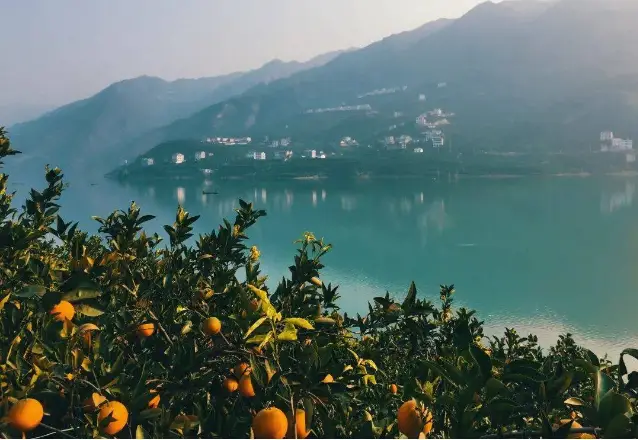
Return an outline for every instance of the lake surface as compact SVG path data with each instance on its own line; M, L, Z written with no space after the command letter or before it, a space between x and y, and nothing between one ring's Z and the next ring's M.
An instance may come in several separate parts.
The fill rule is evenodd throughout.
M638 180L623 178L532 178L514 179L472 179L456 181L371 181L343 184L332 182L283 182L267 183L227 182L207 185L191 182L154 182L131 185L97 179L76 181L62 197L62 218L79 220L84 230L97 231L91 215L107 216L114 208L126 209L132 199L146 212L158 216L148 227L160 233L162 225L172 223L178 202L190 212L202 216L194 229L201 234L217 227L223 217L233 218L238 198L254 202L257 209L265 209L269 215L248 231L250 242L261 248L263 272L269 274L274 285L286 273L296 250L293 242L308 230L335 246L325 260L326 267L321 279L340 285L342 310L352 313L367 311L367 301L387 291L402 299L412 279L416 282L419 293L437 303L439 284L456 284L456 305L477 309L489 334L502 333L505 326L537 334L544 345L554 342L559 334L573 332L577 341L599 353L616 356L624 347L638 347L638 206L632 204ZM24 196L27 183L13 187ZM202 195L202 189L219 191L219 195Z

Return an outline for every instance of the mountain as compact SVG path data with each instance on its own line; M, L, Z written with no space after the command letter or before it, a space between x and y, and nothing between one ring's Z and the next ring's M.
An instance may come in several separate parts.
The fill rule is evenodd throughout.
M171 82L155 77L144 76L112 84L92 97L63 106L31 121L14 125L9 129L14 146L25 154L24 158L40 167L46 161L72 169L90 169L98 172L107 171L117 165L131 153L126 148L130 141L148 131L189 115L210 105L227 99L261 83L266 83L289 76L304 69L313 68L338 56L340 51L322 55L305 62L274 60L255 70L209 78L191 79L181 79Z
M631 0L558 0L553 2L523 1L481 4L457 20L433 22L413 31L393 36L362 49L344 54L326 64L268 84L254 87L243 94L211 106L140 138L133 144L135 149L148 149L167 140L216 136L290 136L300 144L334 145L344 136L355 136L364 144L374 145L387 134L420 134L413 121L421 112L440 107L456 114L445 130L455 149L468 152L476 149L510 151L532 151L587 150L597 144L600 131L610 129L625 137L638 137L638 47L633 43L638 37L638 2ZM359 105L368 104L371 111L337 111L308 113L309 109ZM394 89L393 93L370 93L382 89ZM427 95L427 101L418 100L421 94ZM390 130L394 125L406 128Z

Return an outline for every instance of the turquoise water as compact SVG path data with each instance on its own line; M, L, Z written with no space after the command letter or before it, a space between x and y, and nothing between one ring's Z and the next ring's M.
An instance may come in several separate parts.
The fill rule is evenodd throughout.
M125 208L134 199L144 211L159 217L148 225L159 233L163 224L172 223L178 201L191 213L203 216L194 228L201 233L215 229L223 217L233 217L238 198L254 202L257 209L265 209L269 215L249 231L250 241L261 249L264 270L276 284L291 263L295 248L293 241L309 230L335 246L325 260L326 268L322 278L340 286L341 306L346 312L365 312L370 299L388 291L401 299L413 279L421 295L437 301L439 284L456 284L458 305L477 309L489 333L501 333L505 326L518 328L520 333L535 332L544 344L552 343L560 333L574 332L577 341L602 354L617 355L623 347L638 347L638 222L638 209L633 203L637 179L611 178L566 178L472 179L456 181L376 181L342 184L331 182L284 182L257 184L236 182L208 185L190 182L154 182L144 185L122 185L112 181L94 180L95 185L72 185L62 199L62 217L79 220L84 229L95 231L97 226L90 215L106 216L114 208ZM219 191L219 195L202 195L202 189ZM25 189L17 185L21 196Z

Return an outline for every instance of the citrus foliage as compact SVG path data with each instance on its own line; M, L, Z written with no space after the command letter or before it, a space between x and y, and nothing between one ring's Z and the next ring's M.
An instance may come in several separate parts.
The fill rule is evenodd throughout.
M365 316L350 317L339 312L337 288L320 280L321 258L331 247L307 232L301 239L288 276L271 292L260 269L258 249L247 245L247 231L264 213L242 200L233 223L226 221L212 232L190 241L196 217L179 208L173 224L164 227L169 241L144 233L144 223L152 219L135 205L98 219L100 236L90 236L59 216L57 201L64 189L59 169L47 169L45 190L33 190L21 210L12 209L6 175L0 175L0 413L0 432L8 437L49 435L77 437L215 437L246 438L254 436L395 438L401 435L439 437L628 437L636 435L635 396L638 389L638 373L627 373L623 357L614 365L577 346L568 334L545 354L533 336L522 337L509 328L503 337L487 339L473 310L453 310L453 286L441 286L441 306L419 299L413 283L401 303L387 295L373 299ZM0 159L15 154L3 130L0 134ZM623 355L638 357L638 350L626 350Z

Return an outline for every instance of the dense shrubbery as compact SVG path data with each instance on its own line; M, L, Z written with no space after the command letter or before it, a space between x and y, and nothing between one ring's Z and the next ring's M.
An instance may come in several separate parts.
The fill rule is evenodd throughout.
M274 291L268 291L259 264L259 251L246 245L248 229L265 213L242 201L233 224L226 220L217 230L199 237L193 245L187 245L196 219L179 207L174 224L164 227L169 240L165 247L158 235L146 235L142 225L153 216L143 215L135 204L100 220L100 236L91 236L59 217L57 201L63 190L62 174L57 168L46 171L47 188L32 192L21 210L12 210L6 175L0 175L0 350L1 432L6 436L88 437L100 436L141 437L339 437L392 438L405 433L411 437L552 437L559 438L628 437L636 435L635 397L638 386L638 373L627 374L622 356L617 366L602 360L566 336L547 352L540 350L534 337L521 337L509 329L502 338L486 338L474 311L453 309L453 287L441 286L440 307L419 298L413 284L400 303L387 296L376 298L365 316L349 317L339 312L337 288L320 280L321 258L331 247L307 232L301 240L289 274ZM0 134L0 158L15 154L2 130ZM637 350L626 350L623 355L638 356Z

